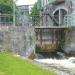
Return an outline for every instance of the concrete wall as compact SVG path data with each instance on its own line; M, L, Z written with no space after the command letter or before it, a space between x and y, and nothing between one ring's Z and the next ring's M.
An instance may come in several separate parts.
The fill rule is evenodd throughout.
M27 26L29 27L21 26L17 26L13 27L9 27L8 30L3 29L5 30L1 29L0 32L0 51L10 51L20 55L28 57L33 51L34 53L35 47L35 42L34 44L35 40L34 27L30 26L31 27Z
M63 49L66 53L71 54L69 53L74 52L75 54L75 27L72 27L68 29L66 33L64 47L63 45Z
M23 56L24 56L28 57L31 52L34 51L35 47L34 40L34 28L32 27L25 27L21 26L23 27L16 27L11 29L10 32L10 49L14 52Z

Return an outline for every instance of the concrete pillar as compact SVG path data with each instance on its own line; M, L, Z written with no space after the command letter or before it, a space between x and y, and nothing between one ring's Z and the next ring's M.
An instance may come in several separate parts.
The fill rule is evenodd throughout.
M62 11L59 7L59 25L62 25L62 21L63 17L62 18L63 14L62 16Z

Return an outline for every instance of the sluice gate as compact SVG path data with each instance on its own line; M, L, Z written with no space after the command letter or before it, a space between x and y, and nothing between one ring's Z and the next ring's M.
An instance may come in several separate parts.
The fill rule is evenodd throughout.
M35 27L36 39L36 50L35 48L36 52L36 53L45 52L55 52L59 50L60 50L63 45L65 41L65 28L63 27L45 27L41 26L43 27Z

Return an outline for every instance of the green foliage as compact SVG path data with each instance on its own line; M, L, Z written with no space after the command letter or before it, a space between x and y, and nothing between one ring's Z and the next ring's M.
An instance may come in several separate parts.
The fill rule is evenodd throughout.
M40 69L42 68L37 65L32 64L32 62L27 60L22 59L19 57L18 57L15 55L11 53L0 53L0 75L56 75L56 74L50 71L44 70L46 69Z
M0 13L5 13L9 14L13 12L13 0L0 0Z
M41 44L43 45L39 44L37 46L36 44L36 49L35 49L37 53L40 52L55 52L57 47L57 45L55 44Z
M31 10L30 16L32 17L32 21L34 26L37 25L35 26L39 25L40 21L39 13L39 9L37 8L37 4L39 3L36 2Z
M37 2L37 9L40 10L42 6L42 2L43 1L39 0Z
M37 7L37 2L36 2L31 10L30 16L31 14L31 16L36 15L34 16L39 15L39 11Z

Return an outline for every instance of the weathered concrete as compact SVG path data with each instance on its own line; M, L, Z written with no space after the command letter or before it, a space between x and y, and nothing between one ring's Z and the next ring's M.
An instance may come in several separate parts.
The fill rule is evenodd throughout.
M35 48L35 43L34 45L35 40L34 42L35 36L34 31L34 27L30 26L24 27L26 26L16 26L14 27L12 26L7 29L9 30L5 30L5 28L0 30L0 50L3 51L11 51L20 55L28 57L30 54L31 53L33 52Z
M65 43L63 49L67 54L75 56L75 27L71 27L70 29L69 27L69 30L66 34L65 39Z
M10 29L10 48L13 52L17 52L16 53L21 55L24 56L29 56L29 54L33 51L34 51L35 46L34 48L35 44L34 46L34 28L32 27L27 27L19 26L21 27L17 27Z

